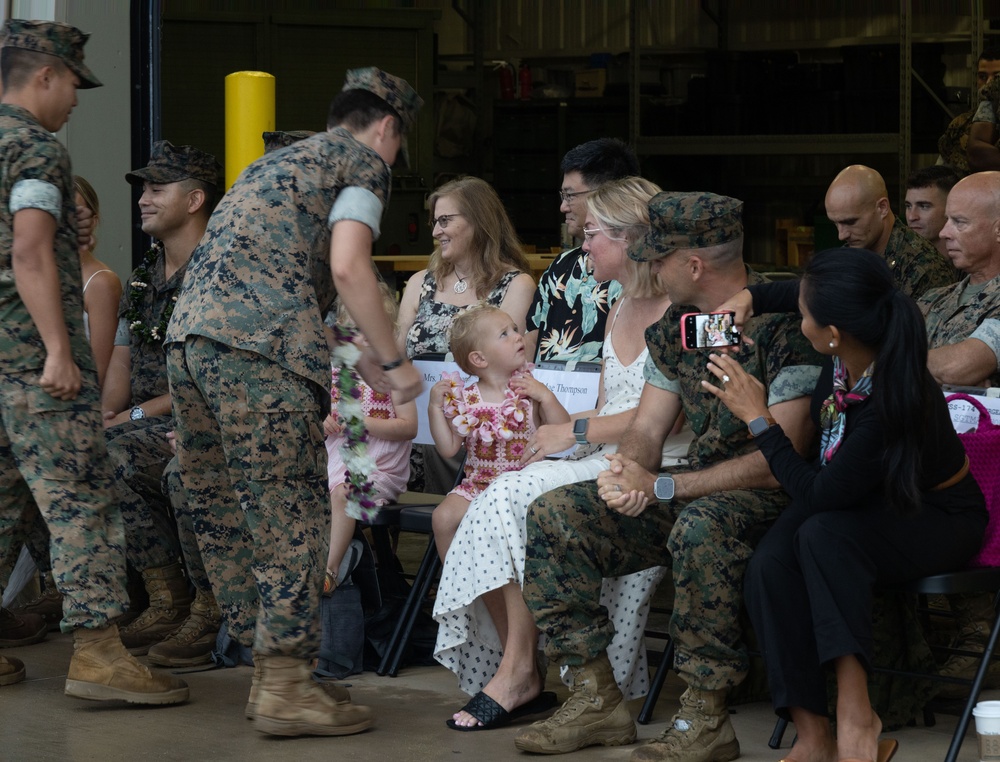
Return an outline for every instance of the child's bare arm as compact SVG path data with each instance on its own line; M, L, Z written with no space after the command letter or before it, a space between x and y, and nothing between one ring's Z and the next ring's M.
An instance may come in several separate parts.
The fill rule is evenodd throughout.
M570 421L569 413L564 408L550 389L542 383L530 376L511 379L510 386L514 391L533 400L537 403L534 407L536 425L558 423L565 423Z
M446 458L454 456L459 450L463 441L462 437L457 433L445 415L442 407L445 399L445 394L451 386L450 382L446 380L438 381L432 388L428 405L428 415L430 430L436 447L442 456Z

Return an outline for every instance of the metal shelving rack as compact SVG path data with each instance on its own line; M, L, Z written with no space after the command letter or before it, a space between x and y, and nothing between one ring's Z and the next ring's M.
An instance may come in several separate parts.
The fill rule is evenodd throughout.
M629 113L630 141L641 156L667 156L671 155L758 156L831 155L898 154L899 187L904 189L911 162L911 142L910 121L914 73L912 69L912 0L900 0L899 9L898 42L900 59L899 104L899 131L894 133L847 134L724 135L720 136L653 136L640 134L640 117L641 99L638 85L630 88ZM647 51L639 47L642 3L632 1L630 11L630 62L632 83L640 82L641 55ZM972 23L970 33L973 61L977 60L982 47L983 31L983 0L969 0ZM964 42L966 38L952 34L939 37L920 36L920 41ZM788 44L780 47L787 49L816 47L816 43ZM829 46L845 44L859 40L829 40ZM865 39L865 43L893 41L885 38ZM720 27L720 42L727 31ZM657 48L656 53L666 52Z

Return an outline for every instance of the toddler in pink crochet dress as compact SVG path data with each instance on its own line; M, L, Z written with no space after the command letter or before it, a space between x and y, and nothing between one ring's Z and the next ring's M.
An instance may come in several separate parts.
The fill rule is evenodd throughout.
M433 515L435 538L447 527L455 527L473 499L499 474L519 468L529 438L538 425L569 422L569 415L548 387L532 377L525 353L524 341L511 317L497 307L481 304L459 314L453 322L450 333L450 348L456 362L464 372L479 379L463 388L458 374L449 374L431 388L428 410L430 430L437 448L443 457L453 457L465 443L466 451L463 480L436 508ZM439 547L449 547L443 541Z

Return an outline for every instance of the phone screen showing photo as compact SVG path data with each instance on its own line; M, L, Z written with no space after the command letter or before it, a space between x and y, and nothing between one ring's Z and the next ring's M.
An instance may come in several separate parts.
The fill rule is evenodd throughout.
M740 342L740 334L734 323L735 313L728 311L713 313L688 313L682 316L682 341L685 349L708 349L719 347L737 346Z

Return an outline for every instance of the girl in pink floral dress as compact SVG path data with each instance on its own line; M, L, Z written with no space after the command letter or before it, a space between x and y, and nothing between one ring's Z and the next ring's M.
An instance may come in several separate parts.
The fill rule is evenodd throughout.
M569 422L569 415L549 389L531 376L525 353L524 340L511 316L496 307L480 304L456 316L450 331L450 348L456 362L465 373L477 376L478 380L463 388L459 374L448 374L431 389L428 411L430 428L437 449L445 458L454 456L465 442L466 452L463 481L445 497L433 513L434 535L449 542L439 542L439 547L447 548L454 530L471 501L499 474L519 469L529 438L540 424ZM449 535L443 538L439 530Z

